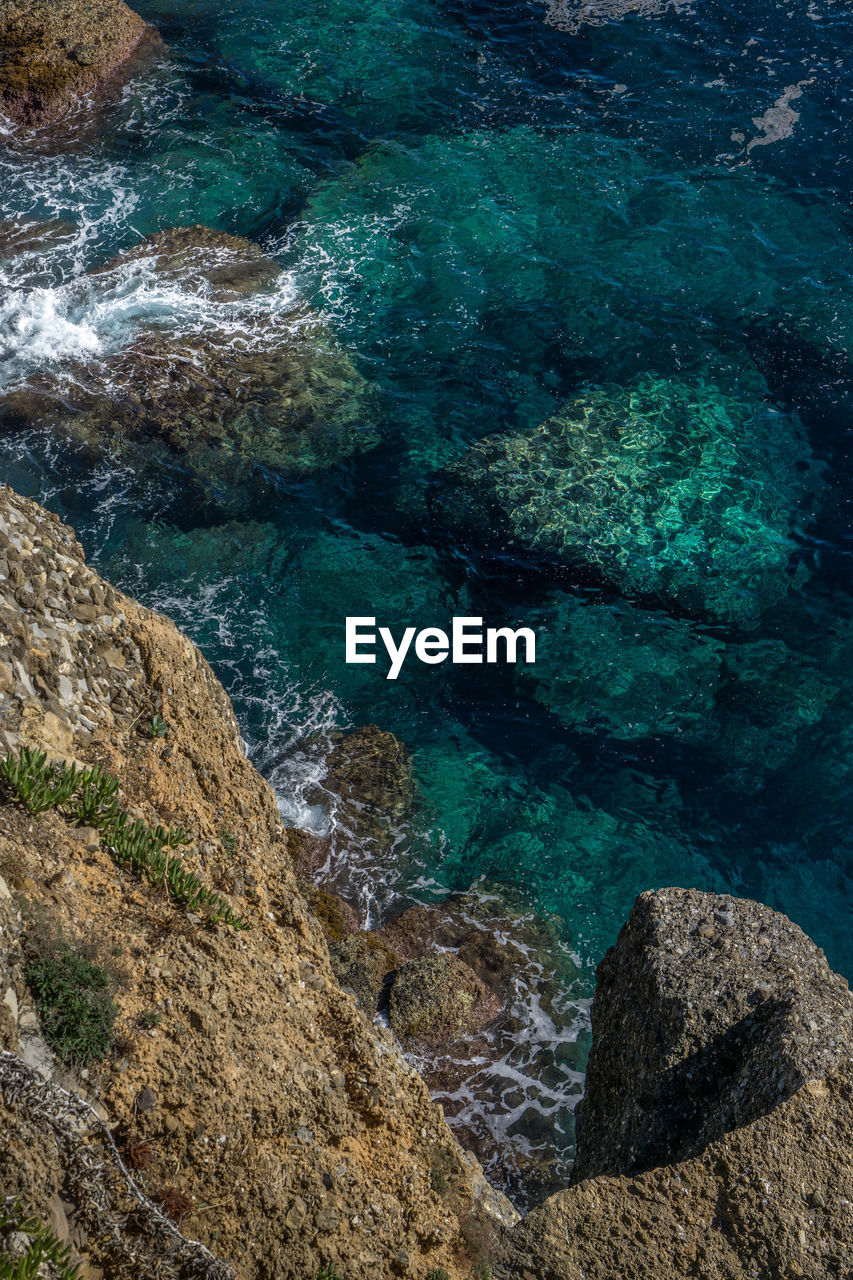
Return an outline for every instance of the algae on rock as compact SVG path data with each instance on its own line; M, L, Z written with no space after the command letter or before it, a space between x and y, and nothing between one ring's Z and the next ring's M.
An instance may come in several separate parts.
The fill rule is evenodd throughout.
M187 469L206 490L228 489L250 472L300 473L330 466L378 442L379 397L319 317L298 306L289 294L275 291L282 279L278 266L250 241L196 225L154 234L88 276L86 285L92 292L120 295L136 277L152 290L180 290L183 326L175 332L164 326L155 308L140 324L135 337L120 349L36 375L27 384L9 389L1 404L9 425L23 427L43 422L63 429L101 453L125 455L129 447L147 447Z
M121 0L1 0L0 5L0 112L17 122L32 126L55 121L119 70L143 44L160 42L155 32Z
M448 491L438 502L447 523L470 534L482 526L484 506L491 513L499 533L524 550L580 565L628 595L658 599L680 611L746 624L806 578L805 566L792 564L798 545L797 536L808 519L813 486L808 445L798 420L759 403L741 401L704 382L659 381L648 376L629 388L611 386L589 390L530 433L489 437L474 445L466 459L446 475Z

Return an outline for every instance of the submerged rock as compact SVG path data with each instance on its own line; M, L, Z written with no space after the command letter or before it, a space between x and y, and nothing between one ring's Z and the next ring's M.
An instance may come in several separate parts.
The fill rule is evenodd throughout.
M375 393L319 319L276 297L256 304L253 297L279 279L278 267L251 242L199 226L162 232L116 258L88 279L121 292L133 270L147 271L152 287L173 286L179 291L184 327L176 333L157 326L156 314L123 349L34 378L28 386L10 391L0 404L6 423L14 428L43 422L65 430L98 450L120 455L129 446L163 446L208 489L233 483L250 470L267 468L284 474L324 468L377 443L378 404ZM199 293L205 296L196 308L185 304Z
M469 966L452 953L426 955L402 966L396 974L390 991L388 1017L392 1027L404 1042L435 1046L464 1036L485 1026L497 1016L500 1010L499 1003Z
M393 734L374 725L367 725L346 734L337 734L335 744L327 759L327 770L324 787L335 794L345 806L371 809L392 817L400 816L409 810L414 798L411 753Z
M634 386L594 389L566 404L560 412L533 431L487 438L473 446L465 460L446 474L446 491L436 499L447 524L472 535L483 528L484 511L491 516L491 532L526 550L586 567L628 595L658 598L681 611L746 623L804 579L805 567L792 568L797 533L808 518L810 452L799 421L759 403L742 402L709 384L643 379Z
M115 256L100 272L116 270L136 262L143 263L155 271L159 279L172 281L189 290L207 290L216 301L232 301L273 285L280 276L280 269L254 241L203 226L171 228L146 237L138 245Z
M758 312L793 317L805 337L849 348L853 326L846 281L852 265L845 228L834 210L814 207L742 167L728 173L654 163L628 141L582 130L514 128L422 137L416 146L400 141L379 143L312 189L299 230L302 269L314 264L322 289L365 333L360 345L394 335L399 349L466 367L483 328L494 341L496 323L504 316L497 358L513 375L509 398L523 412L528 373L538 364L548 388L557 362L589 369L589 361L602 359L620 383L665 359L662 330L682 349L672 367L714 368L714 381L742 378L750 365L724 343L716 350L713 321L730 331Z
M721 691L711 734L715 752L731 767L741 770L741 777L750 776L758 786L765 774L786 764L797 751L799 735L805 730L818 724L840 689L810 654L792 651L782 640L768 638L727 646L723 662Z
M611 737L628 740L669 733L685 738L702 735L714 707L714 695L719 682L722 643L701 633L692 623L620 604L584 604L565 596L556 598L553 608L531 617L540 639L535 667L519 669L522 682L533 687L535 698L572 730L605 730Z
M0 112L16 122L31 126L53 122L65 115L80 99L103 86L142 46L159 42L159 35L121 0L1 0L0 5Z
M848 1209L853 1187L853 1079L853 999L844 980L830 971L822 952L791 921L756 902L680 889L642 894L618 940L600 966L593 1015L593 1040L572 1185L531 1212L513 1232L506 1272L516 1280L608 1279L626 1274L644 1280L663 1275L845 1277L853 1261Z

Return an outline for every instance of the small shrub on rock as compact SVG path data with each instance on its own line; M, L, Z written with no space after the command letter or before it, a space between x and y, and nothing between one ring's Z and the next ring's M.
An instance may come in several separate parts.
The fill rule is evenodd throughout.
M90 949L72 945L56 927L51 928L41 920L31 941L32 955L25 969L25 978L33 994L45 1040L62 1061L70 1065L81 1066L104 1058L112 1046L117 1009L112 999L114 975L98 963Z
M50 765L45 754L35 749L24 747L17 756L10 753L0 763L0 775L7 791L13 801L19 803L32 815L39 815L66 802L77 789L81 775L76 766Z

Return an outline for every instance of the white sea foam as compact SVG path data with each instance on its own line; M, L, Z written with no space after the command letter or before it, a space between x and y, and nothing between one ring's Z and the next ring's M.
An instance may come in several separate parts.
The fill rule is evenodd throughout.
M48 288L38 288L26 291L10 290L0 302L0 387L11 369L18 369L22 361L35 370L47 364L55 364L65 359L82 359L99 353L102 349L102 342L91 319L84 317L77 319L68 313L63 304L62 291Z

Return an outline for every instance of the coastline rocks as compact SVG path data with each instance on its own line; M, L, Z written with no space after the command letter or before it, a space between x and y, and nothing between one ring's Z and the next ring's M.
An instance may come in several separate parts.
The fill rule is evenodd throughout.
M388 973L396 967L397 958L372 932L358 931L338 940L329 940L329 950L332 969L343 990L353 991L359 1005L369 1019L373 1018L377 1011L383 986Z
M714 695L720 681L721 642L704 635L690 622L620 604L583 604L568 596L556 597L552 608L532 616L530 624L537 627L540 638L535 667L519 671L522 683L533 688L534 698L574 731L603 729L615 739L629 740L671 733L683 739L701 735L714 708Z
M608 1280L617 1275L639 1280L700 1275L711 1280L756 1275L815 1280L848 1275L853 1258L849 1208L853 1189L853 1075L853 1000L844 980L830 971L822 952L789 920L757 902L681 889L641 894L617 942L600 965L593 1011L593 1040L572 1185L533 1210L512 1233L504 1273L516 1280Z
M82 549L70 530L43 512L34 520L33 507L8 489L0 487L0 631L5 662L0 663L0 755L25 744L43 749L52 757L70 757L87 744L98 730L126 731L149 697L141 650L132 635L121 596L84 563Z
M401 1040L424 1047L434 1047L481 1029L498 1016L500 1004L470 967L453 954L440 953L421 957L402 966L396 973L390 991L388 1016L392 1027Z
M744 1277L778 1277L783 1280L846 1280L853 1265L849 1208L853 1177L850 1139L853 1132L853 1087L847 1070L810 1082L767 1115L709 1145L699 1157L629 1177L596 1177L555 1195L531 1212L513 1232L505 1265L496 1271L501 1280L677 1280L693 1276L709 1280L740 1280Z
M617 942L599 966L593 1012L593 1038L573 1182L601 1174L628 1173L696 1156L709 1142L766 1114L812 1079L823 1078L853 1053L853 999L843 978L831 972L823 954L794 923L760 903L681 888L641 894Z
M35 126L60 120L80 99L100 88L145 44L159 42L159 35L121 0L0 0L0 113L21 124Z
M294 877L288 837L273 792L248 761L229 700L202 655L171 622L116 591L87 566L73 532L35 504L2 487L0 494L0 665L0 755L25 743L43 746L52 760L71 757L80 765L99 763L118 780L121 807L146 825L181 826L192 839L180 852L185 868L228 899L251 927L241 932L211 924L119 864L102 842L88 841L64 806L31 815L4 788L0 797L0 861L10 889L0 882L0 997L0 1033L10 1049L0 1069L0 1130L12 1099L18 1108L9 1154L0 1151L0 1182L11 1160L11 1190L44 1219L55 1169L35 1160L39 1143L58 1153L60 1194L88 1189L85 1255L90 1264L120 1276L171 1275L170 1240L151 1233L101 1161L102 1153L62 1103L71 1136L57 1147L49 1083L26 1067L33 1017L23 973L5 979L13 935L4 922L4 904L18 915L24 946L42 917L105 957L123 957L114 996L120 1040L85 1082L124 1150L145 1149L139 1179L150 1194L177 1185L184 1200L183 1229L233 1267L235 1280L302 1280L334 1265L337 1275L396 1280L403 1252L413 1280L442 1269L454 1280L469 1276L461 1220L472 1212L477 1194L474 1173L427 1090L384 1029L372 1027L335 979L320 924L309 914ZM429 1185L438 1154L455 1170L452 1202ZM162 738L146 733L155 712L169 727ZM144 1244L152 1265L137 1262ZM3 895L21 893L27 908Z
M264 255L259 245L243 237L233 235L201 225L168 229L146 237L137 245L120 253L93 274L115 271L134 263L143 263L156 273L160 280L173 282L189 290L205 290L218 302L234 301L273 285L280 276L280 270L274 261Z
M791 568L798 530L807 517L797 513L809 497L809 449L800 423L758 402L741 402L710 384L645 379L628 388L614 386L588 391L531 432L490 437L474 445L466 458L446 474L446 492L436 500L448 526L473 537L490 516L491 532L530 552L583 567L627 595L655 598L680 611L746 624L806 576L804 567Z
M7 426L13 429L45 423L110 456L152 447L190 471L205 490L227 489L249 472L299 473L329 466L379 441L377 394L317 317L273 297L259 297L281 277L277 266L251 242L200 226L159 232L89 276L89 286L115 302L141 288L141 305L151 316L123 347L36 377L6 395L0 405ZM167 299L166 313L182 314L183 329L170 333L146 296L163 288L176 290L179 299Z
M335 745L327 758L327 771L323 786L325 790L333 792L346 809L372 810L388 817L401 817L410 809L414 799L414 784L410 751L393 734L374 725L368 725L345 734L334 734Z

